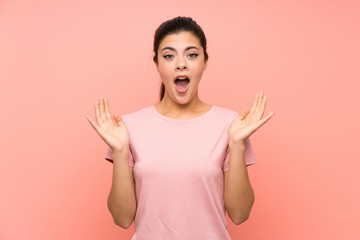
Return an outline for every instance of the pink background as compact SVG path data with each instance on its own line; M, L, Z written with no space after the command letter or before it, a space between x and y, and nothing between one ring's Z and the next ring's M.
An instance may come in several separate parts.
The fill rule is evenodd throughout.
M112 111L124 114L158 102L160 81L152 60L152 44L154 31L161 22L180 15L193 17L202 27L208 39L209 65L201 80L199 94L205 102L239 111L250 106L256 93L262 89L268 97L265 115L274 110L275 115L251 137L257 164L249 168L249 173L256 196L255 203L249 220L237 227L227 216L231 239L293 239L360 239L359 134L360 113L359 108L360 4L356 1L225 1L216 4L205 1L95 1L15 1L0 1L0 100L1 154L0 179L0 239L9 240L18 239L37 240L54 239L130 239L134 231L133 225L128 229L122 229L114 224L106 205L112 177L112 165L104 159L107 146L87 122L85 114L94 119L93 103L100 95L109 98Z

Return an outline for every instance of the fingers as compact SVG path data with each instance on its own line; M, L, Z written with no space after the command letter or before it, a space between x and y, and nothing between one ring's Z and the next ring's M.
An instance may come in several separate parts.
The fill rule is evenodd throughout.
M260 121L259 122L259 127L266 123L266 122L276 113L272 112L265 117L265 118Z
M109 102L107 98L105 98L105 110L106 118L110 120L112 119L112 116L110 111Z
M96 123L99 125L102 120L100 111L99 106L99 102L97 99L94 103L94 108L96 120Z
M101 96L100 99L100 104L99 102L100 113L101 117L104 122L108 119L107 118L105 111L104 100Z
M263 115L263 114L265 110L267 98L267 96L263 96L258 110L257 116L259 120L260 120Z
M107 99L102 97L99 98L99 99L94 102L94 106L96 121L98 126L100 126L105 122L108 120L112 120L109 104Z
M267 100L267 96L264 95L264 91L260 91L260 92L256 94L253 105L251 111L254 115L258 121L261 119L264 113L266 105ZM262 125L263 124L270 119L270 117L275 113L270 113L272 114L268 115L265 121L261 120L260 124Z
M260 91L259 94L257 101L256 106L257 111L259 111L260 106L262 102L264 93L263 91Z
M262 94L263 96L263 91L259 91L261 92L257 93L254 99L252 107L250 111L251 112L254 114L257 114L259 106L261 102Z
M86 114L86 117L89 122L96 131L98 132L98 126L94 123L96 122L92 121Z
M254 99L250 112L253 113L255 111L257 99L258 97L258 93L257 93Z
M261 108L264 98L264 93L265 92L261 91L258 93L258 97L256 107L254 113L256 115L258 115L260 110L261 110Z

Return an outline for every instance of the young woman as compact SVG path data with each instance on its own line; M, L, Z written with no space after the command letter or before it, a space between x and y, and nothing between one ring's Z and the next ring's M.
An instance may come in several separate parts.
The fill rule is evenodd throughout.
M101 97L94 103L96 122L87 117L92 126L109 147L104 158L113 163L113 173L112 186L108 199L108 207L116 224L126 229L134 222L136 231L132 239L157 240L165 239L170 240L221 240L230 239L227 229L226 212L235 224L239 224L248 219L254 200L254 194L248 177L247 166L255 162L249 136L272 117L273 112L262 119L267 98L262 91L256 94L251 110L246 109L239 114L232 110L205 103L198 97L198 86L203 73L207 66L206 38L200 26L191 18L178 17L161 24L154 34L154 61L162 82L160 100L157 104L121 116L111 113L108 100Z

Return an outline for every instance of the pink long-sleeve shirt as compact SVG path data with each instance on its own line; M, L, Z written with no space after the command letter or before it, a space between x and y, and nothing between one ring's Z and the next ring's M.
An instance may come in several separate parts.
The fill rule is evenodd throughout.
M134 223L135 233L131 240L225 240L230 239L227 229L228 224L226 219L224 203L224 172L229 170L228 136L227 131L231 123L238 115L236 111L213 105L209 111L198 117L186 120L173 119L160 114L154 106L146 107L135 112L121 115L128 129L130 137L129 167L133 167L136 189L137 208ZM246 165L254 164L255 160L249 137L245 142L245 157ZM104 158L112 163L112 151L109 147Z

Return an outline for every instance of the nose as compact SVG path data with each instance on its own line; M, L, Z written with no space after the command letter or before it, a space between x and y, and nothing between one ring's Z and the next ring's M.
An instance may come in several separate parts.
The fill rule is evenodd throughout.
M178 58L177 66L177 70L187 70L187 64L185 60L186 59L180 58Z

